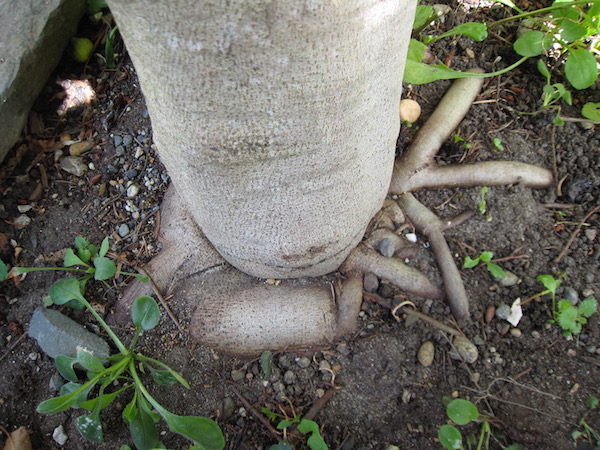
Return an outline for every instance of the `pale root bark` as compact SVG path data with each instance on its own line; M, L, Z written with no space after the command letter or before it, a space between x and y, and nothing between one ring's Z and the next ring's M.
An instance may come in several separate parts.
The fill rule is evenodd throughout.
M378 211L387 193L393 168L395 143L399 130L398 104L400 100L402 75L415 4L412 0L300 0L271 2L266 0L202 1L113 0L109 2L136 69L149 110L159 154L191 214L211 243L226 260L245 273L264 278L280 278L323 275L336 269L361 239L372 216Z

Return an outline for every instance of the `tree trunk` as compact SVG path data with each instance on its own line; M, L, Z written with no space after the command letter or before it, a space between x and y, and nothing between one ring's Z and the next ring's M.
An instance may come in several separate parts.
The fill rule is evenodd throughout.
M109 0L110 5L136 69L152 120L154 138L161 158L189 212L215 248L228 262L247 274L264 278L317 276L336 270L363 236L367 224L380 207L388 191L394 163L394 149L400 126L398 112L403 71L415 4L413 0L261 0L203 1Z

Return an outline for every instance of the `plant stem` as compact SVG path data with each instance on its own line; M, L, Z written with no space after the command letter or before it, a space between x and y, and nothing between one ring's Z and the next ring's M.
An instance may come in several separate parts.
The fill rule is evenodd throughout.
M60 270L67 271L73 271L85 273L88 273L87 270L75 268L61 267L48 267L32 268L34 267L28 268L16 267L13 269L18 275L31 272L40 271L52 271L50 270L56 271Z
M561 3L557 5L539 9L534 11L524 13L509 17L493 22L487 26L489 28L504 23L514 20L518 20L532 16L537 15L544 14L551 11L558 9L562 9L577 5L580 5L592 3L597 3L599 0L580 0L567 3Z
M125 346L108 325L93 308L89 302L81 294L77 300L81 301L88 310L96 319L109 336L113 341L118 348L121 354L127 357L131 353Z

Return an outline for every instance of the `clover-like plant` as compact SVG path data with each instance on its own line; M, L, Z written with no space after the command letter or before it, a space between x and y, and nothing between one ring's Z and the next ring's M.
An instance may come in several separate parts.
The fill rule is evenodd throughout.
M478 258L473 259L466 255L463 265L464 268L473 268L481 263L485 264L487 269L494 278L501 280L505 278L506 272L498 265L492 262L493 252L487 251L483 251Z
M133 351L142 331L154 329L160 321L160 311L154 299L147 296L139 297L134 301L131 311L135 332L130 345L126 346L84 297L86 283L93 278L101 281L109 279L119 273L113 260L105 256L109 248L108 239L104 239L100 249L79 236L75 241L75 250L67 249L63 267L45 268L12 268L15 274L44 270L64 270L82 273L80 278L66 277L54 283L44 301L46 305L67 305L78 309L85 308L91 313L114 343L120 353L100 358L83 348L79 348L75 357L60 355L56 357L56 365L59 372L68 382L61 388L60 395L42 402L37 408L39 413L50 414L66 410L72 407L84 409L89 412L76 418L75 423L78 430L83 437L97 444L103 440L103 431L100 416L101 410L107 407L121 394L132 389L134 394L122 413L123 420L129 427L133 443L140 450L162 447L156 425L162 416L170 430L196 442L202 449L222 449L224 445L223 435L218 425L209 418L197 416L181 416L170 412L151 396L140 377L141 373L149 373L157 384L166 386L178 383L189 389L189 384L180 374L162 362ZM0 261L0 281L7 277L6 265ZM78 374L80 367L85 371L84 375ZM138 277L144 281L148 277Z

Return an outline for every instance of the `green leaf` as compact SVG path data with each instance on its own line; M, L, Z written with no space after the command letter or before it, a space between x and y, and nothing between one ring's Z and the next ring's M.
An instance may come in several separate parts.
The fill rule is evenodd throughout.
M455 427L451 425L442 425L438 431L438 438L443 447L449 450L458 449L463 449L462 436L459 430Z
M99 12L103 9L108 7L106 0L89 0L87 1L88 5L88 13L89 15L93 15Z
M485 252L482 252L479 258L480 258L480 260L487 263L490 262L493 257L493 252L487 251L483 251Z
M77 250L81 250L89 246L90 242L82 236L76 236L74 242L75 247Z
M543 54L548 47L546 43L545 34L540 31L531 31L526 33L514 42L513 47L516 53L522 56L529 57L537 56Z
M434 15L433 7L426 5L418 5L415 12L415 16L413 24L413 29L418 29L423 27L429 23L432 19Z
M100 404L100 409L103 409L111 404L118 396L122 392L132 386L131 385L127 385L117 391L107 394L103 394L97 397L85 401L80 403L79 406L84 409L92 411Z
M421 42L412 38L409 42L409 46L407 55L407 59L417 62L421 62L423 60L425 52L427 46Z
M147 364L148 369L151 371L153 379L157 384L162 385L169 386L175 384L179 381L172 373L171 371L164 369L156 369Z
M260 362L263 373L265 378L269 377L272 371L272 360L273 356L271 351L266 351L261 354Z
M279 417L279 416L268 408L266 407L262 407L261 410L267 417L269 420L274 421Z
M448 417L455 423L458 425L465 425L470 422L477 419L479 417L479 413L475 405L471 402L467 400L458 398L448 404L446 409Z
M77 358L69 357L65 355L58 355L55 360L56 367L61 375L62 376L69 381L73 382L77 382L78 378L73 368L74 364L77 362Z
M5 281L8 275L8 269L6 264L0 259L0 281Z
M80 266L84 266L86 265L84 261L82 261L79 257L75 255L74 251L70 248L66 250L64 261L64 265L65 267L69 267L78 265Z
M123 421L128 425L133 421L134 417L137 413L137 395L134 395L132 399L126 406L123 410L122 415Z
M478 42L483 40L488 36L487 30L487 26L484 24L476 22L470 22L459 25L435 38L432 42L443 38L452 36L457 35L463 35L468 37Z
M132 319L135 326L144 330L149 330L155 327L160 322L160 311L156 302L152 297L146 296L142 296L135 300L132 307Z
M494 146L499 149L499 150L504 151L505 149L500 138L494 138L493 141Z
M480 258L472 259L468 256L466 256L463 264L463 268L471 268L475 267L479 264L480 260Z
M583 107L581 112L582 116L588 119L593 121L600 122L600 103L587 102Z
M298 426L298 430L304 434L312 433L307 442L307 443L312 450L328 450L328 447L320 434L319 426L315 421L303 419Z
M117 29L118 31L118 26L115 26L108 32L105 44L105 49L106 67L110 69L115 68L116 64L114 56L114 42Z
M551 275L540 275L535 278L542 283L546 289L553 293L554 293L562 281L558 279L554 279Z
M105 371L105 368L101 361L91 353L85 349L79 348L77 351L77 362L87 370L95 373L99 373Z
M95 280L105 280L113 277L117 270L116 266L113 260L103 256L99 256L94 259L94 265L96 269L94 276Z
M587 408L591 410L595 409L599 404L600 402L598 398L594 396L588 396L585 400L584 402Z
M588 318L592 316L593 314L597 312L597 300L593 297L589 297L580 302L577 308L579 314L584 317Z
M87 61L91 55L93 48L93 44L90 40L86 38L81 38L75 37L71 39L72 47L72 56L75 61L82 63Z
M109 240L108 236L103 239L98 255L101 257L103 257L108 253L109 247Z
M208 450L221 450L225 444L223 435L219 426L212 420L206 417L194 416L179 416L168 411L162 407L158 408L154 405L157 410L167 423L171 431L179 434L201 445Z
M488 270L492 276L496 279L501 280L505 278L506 274L504 270L499 266L495 263L487 262L486 265Z
M79 281L73 277L68 277L59 280L53 284L53 285L50 289L49 294L54 304L61 305L73 300L79 300L83 299L80 289Z
M93 412L88 415L83 415L76 418L75 423L77 429L83 437L91 441L91 442L98 443L102 442L103 436L102 427L99 416L100 408L96 408Z
M551 75L549 70L545 62L540 58L537 63L537 67L540 74L546 78L548 84L549 82L550 84Z
M579 90L588 88L595 82L598 77L598 71L596 59L590 51L586 50L580 50L572 49L569 53L569 55L565 64L565 75L573 87Z
M75 391L67 395L63 395L46 400L39 404L35 411L44 414L50 414L62 411L67 409L71 407L77 403L78 399L78 395Z
M586 36L586 28L570 20L564 19L557 22L557 32L564 41L571 43L579 40Z
M154 421L151 415L142 408L134 408L129 425L131 437L135 445L138 449L149 449L156 448L159 444L159 435Z
M578 314L577 309L567 300L560 300L558 303L558 308L557 321L563 330L573 333L576 333L577 324L576 321Z

